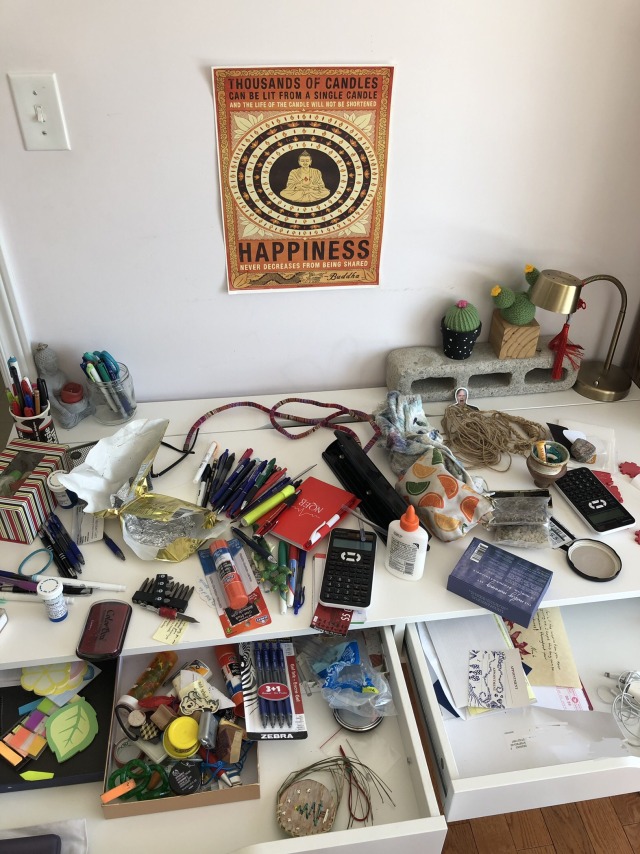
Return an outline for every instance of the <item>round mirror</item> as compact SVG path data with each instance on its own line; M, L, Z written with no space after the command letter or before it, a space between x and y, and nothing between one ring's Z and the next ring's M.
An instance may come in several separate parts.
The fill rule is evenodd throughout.
M583 539L574 540L566 549L568 563L573 570L583 578L593 581L602 582L609 581L617 577L621 570L622 564L620 557L614 549L598 540Z

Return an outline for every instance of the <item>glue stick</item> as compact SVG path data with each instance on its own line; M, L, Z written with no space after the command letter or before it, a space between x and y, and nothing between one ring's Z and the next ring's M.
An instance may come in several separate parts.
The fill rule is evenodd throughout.
M209 549L220 578L230 608L237 610L245 607L248 603L248 597L236 566L228 549L228 543L224 540L215 540L210 544Z
M215 652L225 683L228 695L234 703L236 714L244 716L243 703L243 695L239 657L234 646L228 644L226 645L220 645L215 647Z

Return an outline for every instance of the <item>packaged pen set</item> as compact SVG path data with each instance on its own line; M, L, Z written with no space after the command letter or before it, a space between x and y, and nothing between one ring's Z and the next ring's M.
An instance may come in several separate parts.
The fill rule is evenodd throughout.
M290 740L308 738L294 647L290 641L270 641L266 642L240 642L239 647L246 733L250 740Z

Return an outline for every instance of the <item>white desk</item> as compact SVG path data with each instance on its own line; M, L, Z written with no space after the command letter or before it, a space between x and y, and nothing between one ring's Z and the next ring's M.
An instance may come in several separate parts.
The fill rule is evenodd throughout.
M194 456L154 483L155 491L194 500L196 491L192 476L212 437L239 454L249 447L261 458L274 456L294 474L316 461L314 476L336 482L320 455L333 439L332 431L322 429L299 441L291 441L271 428L265 414L245 407L230 409L207 421L201 428ZM108 851L115 839L141 840L152 831L155 851L174 851L181 834L173 827L188 814L182 812L106 822L100 817L97 784L1 795L0 828L31 824L36 811L40 820L85 815L89 817L91 852ZM446 577L468 543L467 538L447 544L433 539L422 581L407 585L383 570L384 547L381 543L368 626L402 627L410 622L478 613L482 610L446 590ZM596 404L572 392L472 401L484 409L506 409L540 423L565 418L594 425L615 426L619 459L634 459L640 396L636 386L628 399L612 404ZM48 623L34 606L8 603L9 623L0 637L0 659L2 668L14 668L27 664L68 660L73 655L90 604L88 599L71 606L68 618L61 624ZM606 538L622 557L625 568L617 580L604 585L587 582L570 571L562 555L551 551L535 551L535 561L555 571L544 605L569 604L640 596L640 575L630 569L637 564L638 547L629 531ZM188 585L196 585L202 574L197 556L175 565L141 562L125 546L126 562L118 561L101 542L83 548L86 560L83 578L127 583L127 592L89 597L129 599L144 578L164 570ZM208 410L231 401L194 401L139 405L138 417L170 417L166 439L180 448L191 423ZM309 634L313 598L311 594L313 560L308 559L306 576L307 601L300 615L279 615L275 594L266 594L273 621L253 636L264 639ZM211 608L194 594L187 612L201 622L188 627L181 646L185 650L205 647L223 641L219 620ZM286 397L309 397L369 412L386 400L385 388L308 394L272 395L257 399L269 406ZM152 638L160 618L135 606L123 654L154 653L160 646ZM507 474L483 473L491 488L532 488L523 458L515 457ZM114 432L87 419L71 431L58 430L60 440L76 445ZM254 808L255 801L229 807L188 811L189 822L199 825L218 818L222 809L229 818ZM424 849L424 826L417 843L424 850L439 850L443 827L431 792L419 814L433 816L433 849ZM577 535L589 535L578 518L558 498L553 513ZM640 520L640 493L621 476L615 478L630 511ZM3 566L13 570L31 547L2 544ZM377 835L353 830L349 850L359 850L358 838L370 853ZM243 834L244 844L233 837L233 846L258 852L261 834ZM294 840L281 840L263 850L282 852L313 849L293 846ZM376 447L369 454L378 467L390 475L384 448ZM328 413L291 403L283 409L307 416ZM446 404L424 405L432 421L436 423ZM175 458L173 453L161 448L156 468L161 469ZM122 545L116 521L107 522L107 532ZM372 433L367 424L357 424L355 429L365 441ZM398 825L398 836L407 833L410 822ZM272 784L275 789L284 772L281 765ZM220 852L234 850L230 841L221 844ZM339 839L333 834L324 838L327 847ZM64 522L70 518L65 511L59 511ZM313 850L324 850L317 841Z

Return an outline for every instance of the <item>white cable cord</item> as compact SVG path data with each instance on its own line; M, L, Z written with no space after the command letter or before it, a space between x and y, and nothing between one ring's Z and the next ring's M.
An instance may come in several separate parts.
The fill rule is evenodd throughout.
M612 706L612 713L618 726L628 742L635 746L640 746L640 671L628 671L619 675L615 675L607 672L603 675L616 681L617 685L617 691L611 691L615 694Z

